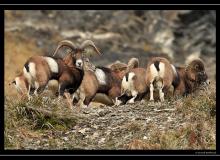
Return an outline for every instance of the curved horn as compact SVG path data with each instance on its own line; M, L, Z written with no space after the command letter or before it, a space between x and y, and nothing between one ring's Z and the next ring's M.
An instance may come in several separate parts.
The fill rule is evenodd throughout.
M65 46L69 47L74 50L75 49L76 49L75 43L74 45L73 42L72 42L68 40L63 40L59 42L57 47L53 55L54 57L59 49L60 48L63 46Z
M86 40L81 44L80 48L83 49L88 46L94 47L93 48L96 52L98 55L102 55L102 52L101 54L95 45L94 42L93 42L90 40Z
M130 60L128 62L126 72L128 72L132 69L134 68L138 68L139 66L139 60L138 59L133 57L134 58L130 58Z

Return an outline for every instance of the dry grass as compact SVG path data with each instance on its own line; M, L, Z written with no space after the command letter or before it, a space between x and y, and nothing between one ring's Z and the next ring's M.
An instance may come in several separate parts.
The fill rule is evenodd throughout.
M173 104L176 108L177 116L182 114L184 121L184 125L181 126L175 129L170 129L168 128L163 131L158 130L157 126L153 125L150 126L151 130L155 130L151 134L150 139L146 140L140 139L134 139L124 146L127 149L178 149L183 150L187 149L192 150L200 149L215 150L216 148L216 101L215 84L213 84L208 92L202 91L196 94L193 94L187 97L181 98L174 101L173 100Z
M80 116L78 119L77 115L71 114L65 102L60 102L58 105L56 99L44 99L40 96L30 101L26 100L16 100L6 97L5 100L5 133L4 131L5 139L5 149L21 149L25 147L20 144L23 143L30 143L29 145L31 146L31 142L24 142L28 139L33 141L42 140L46 136L48 140L52 137L52 132L60 132L67 131L74 127L76 123L80 120ZM39 146L40 148L40 143Z
M6 96L5 101L5 149L26 149L30 148L39 149L96 149L137 149L146 150L153 149L158 150L163 149L174 149L181 150L190 149L194 150L199 149L216 150L216 99L215 90L208 92L201 92L199 96L192 95L187 97L183 97L176 100L171 101L165 105L168 105L176 111L170 113L175 114L175 117L181 117L178 121L174 122L168 120L168 117L161 117L153 122L147 124L145 120L131 120L129 115L125 119L129 120L122 123L124 124L116 127L113 123L113 132L106 133L108 125L108 120L95 122L96 130L89 124L95 117L91 114L73 111L70 111L65 101L57 103L57 99L40 97L36 98L31 101L25 100L21 101L12 99ZM163 118L159 121L166 121L163 125L164 129L159 129L160 123L156 122L161 118ZM142 111L138 112L138 108L136 108L136 114L140 114L138 117L143 115ZM91 110L97 110L100 108L91 106ZM149 107L147 102L146 104L138 104L139 106L146 105L145 107ZM80 127L77 131L71 132L76 127ZM175 127L170 127L170 123L175 123ZM146 113L148 118L152 112ZM105 115L100 114L102 119ZM159 111L158 113L154 113L154 115L160 114ZM101 126L101 130L97 129ZM116 115L120 113L115 112ZM87 132L93 130L93 132ZM117 122L116 118L114 121Z

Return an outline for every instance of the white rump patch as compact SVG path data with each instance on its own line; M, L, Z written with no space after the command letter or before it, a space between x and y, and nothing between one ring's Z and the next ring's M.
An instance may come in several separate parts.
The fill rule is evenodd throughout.
M163 78L164 77L165 69L165 64L161 62L159 64L159 70L160 68L159 75L159 76Z
M158 76L159 73L158 72L154 64L154 63L150 65L151 81L151 84L153 82L154 78Z
M31 85L33 88L34 86L34 81L36 77L36 70L35 65L36 67L35 63L31 62L28 64L29 70L29 71L28 73L26 69L24 66L23 71L24 75L27 80L30 86Z
M36 78L36 70L35 65L36 67L35 63L31 62L29 64L29 71L32 77Z
M133 78L135 75L135 73L134 72L130 72L128 75L128 81L126 81L126 76L123 77L122 84L121 83L122 86L121 87L124 92L126 92L127 95L130 96L132 92L133 92L135 88L134 87ZM124 94L123 92L122 94Z
M122 81L121 86L122 93L120 94L124 94L125 91L129 90L130 86L129 88L129 81L126 81L126 77L124 76Z
M29 84L33 84L30 82L32 82L32 78L30 72L27 72L26 68L24 66L23 69L24 76L27 80Z
M44 57L44 58L47 62L49 66L51 71L54 73L58 73L58 64L57 63L53 58L49 57Z
M128 76L128 82L134 81L132 79L135 75L135 73L134 72L130 72Z
M157 77L158 76L162 78L164 77L165 69L165 64L161 62L159 64L159 70L158 72L154 64L154 63L150 65L151 77L152 77L151 82L152 83L156 76Z
M103 70L102 70L98 68L95 70L95 74L98 80L101 85L106 85L106 76Z
M135 75L134 71L133 73L132 71L130 74L129 72L128 80L130 89L132 96L134 96L133 93L133 92L137 92L135 90L134 81L133 83L133 78Z

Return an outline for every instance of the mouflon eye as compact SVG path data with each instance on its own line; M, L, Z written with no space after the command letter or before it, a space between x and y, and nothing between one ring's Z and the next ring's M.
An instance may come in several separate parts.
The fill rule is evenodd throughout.
M195 69L198 70L199 69L199 65L195 65Z

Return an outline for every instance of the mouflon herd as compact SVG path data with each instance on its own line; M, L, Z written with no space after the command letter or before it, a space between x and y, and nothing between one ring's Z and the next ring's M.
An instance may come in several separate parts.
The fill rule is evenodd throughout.
M10 83L14 85L20 95L23 97L33 98L33 95L38 95L46 89L50 80L57 80L58 86L56 95L60 101L61 97L65 96L72 107L74 105L82 107L84 106L88 106L90 103L98 93L105 94L112 102L112 104L117 105L129 103L136 103L134 102L144 100L144 97L148 95L146 100L153 101L155 100L155 94L159 95L157 100L163 102L170 91L171 91L171 96L182 96L187 95L193 92L201 86L208 86L210 82L206 73L203 61L200 59L194 59L185 66L176 66L170 62L167 58L161 56L159 57L153 57L148 60L146 67L140 67L138 58L131 58L127 64L119 61L109 65L103 66L97 66L92 63L86 55L87 48L91 49L100 56L103 55L91 40L86 40L80 45L76 45L72 42L68 40L64 40L59 42L53 56L40 56L38 55L28 58L21 73ZM64 46L72 49L62 58L55 57L59 49Z

